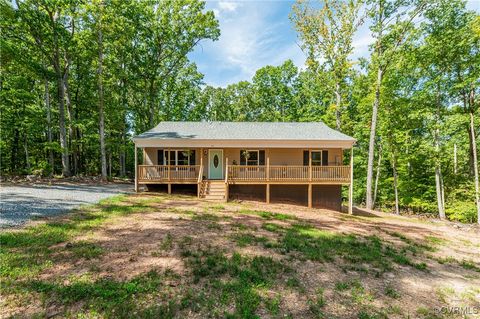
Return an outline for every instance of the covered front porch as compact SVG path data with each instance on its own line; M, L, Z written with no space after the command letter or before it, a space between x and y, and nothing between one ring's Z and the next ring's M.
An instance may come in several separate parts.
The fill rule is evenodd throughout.
M265 201L270 203L270 185L308 185L308 206L312 207L313 198L312 194L314 185L349 185L349 211L351 211L352 178L353 172L353 152L350 148L350 165L343 165L344 150L335 148L327 149L272 149L266 148L262 149L216 148L150 148L143 148L143 165L137 165L135 183L137 192L139 185L160 184L167 184L169 194L173 184L197 184L197 196L203 197L205 190L211 188L219 194L223 194L222 198L226 201L229 197L229 185L265 185Z

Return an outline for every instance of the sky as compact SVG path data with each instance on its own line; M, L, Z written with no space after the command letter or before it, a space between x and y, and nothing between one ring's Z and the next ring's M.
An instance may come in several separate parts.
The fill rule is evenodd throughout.
M293 1L282 0L272 1L207 1L205 10L212 10L219 21L221 33L219 41L203 40L189 56L192 61L196 63L199 71L204 74L204 81L208 86L223 87L244 80L250 81L257 69L267 65L279 65L290 58L298 68L304 68L305 56L300 47L297 35L289 18ZM350 59L356 60L360 57L367 57L369 53L369 45L373 42L366 22L357 32L353 40L354 51ZM480 13L480 0L468 1L467 7Z

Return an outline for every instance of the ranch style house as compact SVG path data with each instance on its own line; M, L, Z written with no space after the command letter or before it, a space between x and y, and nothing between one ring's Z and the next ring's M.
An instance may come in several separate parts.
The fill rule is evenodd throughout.
M133 138L135 145L135 191L143 184L147 189L164 186L169 194L177 187L193 187L198 197L213 200L228 201L229 199L256 198L267 202L288 200L314 207L341 210L343 185L348 186L349 190L348 212L352 212L353 170L353 147L356 140L319 122L162 122L152 129ZM138 166L137 149L143 150L142 163ZM348 166L344 162L344 152L350 153Z

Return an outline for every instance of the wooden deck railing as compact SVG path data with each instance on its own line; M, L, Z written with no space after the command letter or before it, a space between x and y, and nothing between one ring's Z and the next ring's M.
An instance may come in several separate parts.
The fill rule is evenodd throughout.
M199 177L200 171L200 165L138 165L138 180L141 182L152 182L156 181L160 182L177 181L197 181Z
M226 172L225 179L225 183L246 182L262 182L260 183L269 182L297 182L301 183L316 182L327 182L348 183L350 180L350 166L293 166L289 165L285 166L255 166L233 165L228 164L224 167ZM176 166L172 165L138 165L138 178L139 182L157 182L161 183L176 182L186 182L199 183L202 181L203 169L201 165L180 165Z
M228 181L231 182L239 181L246 182L253 182L257 181L266 182L336 182L345 183L350 181L350 166L293 166L289 165L285 166L250 166L228 165Z

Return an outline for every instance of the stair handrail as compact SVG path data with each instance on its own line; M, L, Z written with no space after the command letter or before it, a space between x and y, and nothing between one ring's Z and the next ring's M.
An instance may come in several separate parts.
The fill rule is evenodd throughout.
M228 157L226 157L226 161L225 172L225 184L228 184Z
M199 170L199 174L198 178L197 183L201 183L203 179L203 165L201 165Z

